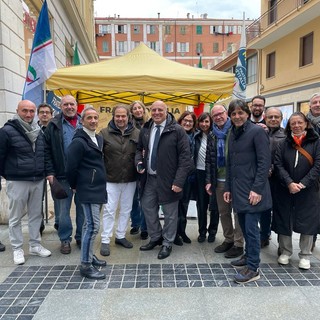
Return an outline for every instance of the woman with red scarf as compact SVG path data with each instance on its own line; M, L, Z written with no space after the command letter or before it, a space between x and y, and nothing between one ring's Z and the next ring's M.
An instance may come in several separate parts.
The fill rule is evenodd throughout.
M274 165L276 174L281 183L277 183L273 207L273 219L272 228L279 236L280 255L277 261L283 265L288 264L293 252L292 241L292 232L300 233L299 269L309 269L310 265L311 249L313 241L313 235L319 233L320 209L319 177L320 173L320 142L319 137L310 124L309 121L302 112L295 112L290 117L285 130L286 138L279 146L276 152Z

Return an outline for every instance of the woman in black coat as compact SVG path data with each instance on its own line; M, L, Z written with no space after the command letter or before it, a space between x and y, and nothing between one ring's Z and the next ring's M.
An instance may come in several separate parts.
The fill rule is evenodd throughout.
M320 141L318 136L303 113L299 112L295 112L290 117L285 130L286 138L279 146L276 152L274 164L275 166L275 173L281 183L277 183L273 207L273 229L279 236L279 244L281 254L278 259L279 264L288 264L293 251L292 246L292 232L300 233L300 256L299 268L304 269L310 269L310 263L311 249L313 241L313 235L319 233L319 221L320 199L319 186L320 164Z
M229 104L228 114L233 124L230 131L230 135L228 141L227 171L224 198L227 203L231 202L233 208L238 215L239 223L245 239L245 254L238 260L232 261L231 266L244 268L235 276L235 281L239 283L245 283L259 279L260 247L260 235L259 224L260 216L270 209L272 205L270 189L268 179L268 175L271 164L271 157L269 147L269 138L263 128L254 124L250 120L250 111L244 100L236 99Z

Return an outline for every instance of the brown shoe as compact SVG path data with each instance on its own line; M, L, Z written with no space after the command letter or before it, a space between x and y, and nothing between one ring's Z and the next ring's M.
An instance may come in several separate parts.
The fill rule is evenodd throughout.
M71 249L70 242L68 241L61 241L60 253L61 252L63 254L69 254L71 253Z

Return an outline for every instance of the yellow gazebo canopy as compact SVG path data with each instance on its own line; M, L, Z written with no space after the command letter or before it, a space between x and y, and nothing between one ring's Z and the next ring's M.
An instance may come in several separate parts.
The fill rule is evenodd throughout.
M107 101L115 101L119 103L130 103L134 100L141 100L147 105L156 100L170 101L178 104L197 105L201 102L208 103L231 96L234 82L234 74L192 67L166 59L142 43L139 46L124 56L96 63L62 68L56 71L46 82L46 88L60 96L68 94L75 96L79 104L88 104Z

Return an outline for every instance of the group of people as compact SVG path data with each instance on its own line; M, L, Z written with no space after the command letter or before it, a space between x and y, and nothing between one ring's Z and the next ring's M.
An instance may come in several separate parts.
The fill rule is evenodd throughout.
M319 135L320 127L320 93L310 98L310 111L306 116L298 111L291 115L285 128L281 128L282 114L279 108L265 108L265 97L254 96L249 109L246 102L238 99L232 100L228 108L216 103L209 113L205 112L197 118L193 112L185 111L176 122L163 101L155 101L150 107L150 115L142 102L136 100L129 106L121 104L114 107L111 122L97 134L99 114L93 107L87 107L78 116L76 99L68 95L61 98L61 112L51 119L53 110L46 103L37 107L29 100L19 102L16 115L0 129L0 173L7 181L7 193L9 201L9 232L15 265L25 263L21 222L27 208L29 232L29 253L46 258L52 253L41 245L41 231L43 224L42 202L46 177L51 185L57 183L67 193L63 198L53 195L56 227L61 243L60 250L62 254L70 254L73 230L70 212L73 197L76 207L75 242L81 250L81 276L103 280L106 275L97 268L106 265L106 261L98 259L93 253L94 240L99 232L101 211L103 210L100 254L108 257L117 213L117 226L115 232L115 244L130 249L134 246L126 237L127 228L131 217L131 234L140 234L142 240L151 239L139 248L142 252L161 246L157 259L164 259L171 255L173 244L182 245L192 241L187 234L187 213L190 200L196 200L198 223L198 242L214 242L220 220L225 240L213 249L227 258L239 258L231 261L231 265L241 269L235 276L235 282L244 283L259 279L260 249L268 245L272 229L279 235L278 263L287 265L292 254L292 232L300 232L299 268L309 269L311 252L319 229L319 185L320 163ZM163 214L163 224L159 217L160 206ZM39 123L34 120L37 110ZM0 242L0 251L6 249Z

